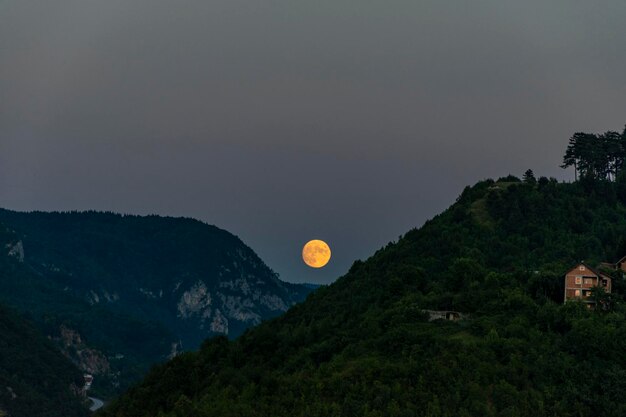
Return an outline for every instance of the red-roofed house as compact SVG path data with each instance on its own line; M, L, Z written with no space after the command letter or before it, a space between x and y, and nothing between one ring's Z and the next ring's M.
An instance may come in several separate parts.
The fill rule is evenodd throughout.
M579 299L591 305L595 303L590 299L592 287L603 287L607 293L611 293L612 278L598 271L584 263L580 263L568 271L565 276L564 302L574 299Z

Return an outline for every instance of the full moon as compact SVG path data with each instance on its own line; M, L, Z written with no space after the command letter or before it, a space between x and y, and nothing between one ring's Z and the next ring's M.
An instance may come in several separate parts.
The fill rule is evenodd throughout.
M302 257L305 263L309 266L315 268L320 268L326 265L329 261L331 257L331 252L330 248L327 243L321 240L311 240L304 245L302 252Z

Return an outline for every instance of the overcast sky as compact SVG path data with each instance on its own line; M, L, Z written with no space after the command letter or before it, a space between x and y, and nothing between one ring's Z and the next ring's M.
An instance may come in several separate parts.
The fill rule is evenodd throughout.
M0 0L0 206L20 210L98 209L130 213L192 216L229 230L244 240L286 281L328 283L345 273L354 259L365 259L380 247L449 206L467 184L533 168L537 174L570 180L573 174L557 168L569 137L575 131L621 130L626 122L626 2L573 0L530 1L354 0ZM334 253L330 265L320 270L307 269L299 258L302 245L312 237L327 240Z

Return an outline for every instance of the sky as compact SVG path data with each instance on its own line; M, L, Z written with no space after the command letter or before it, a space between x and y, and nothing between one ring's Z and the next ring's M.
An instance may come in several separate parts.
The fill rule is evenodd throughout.
M558 168L569 137L576 131L597 132L622 129L626 121L626 3L622 0L481 1L395 0L2 0L0 4L0 207L19 210L109 210L125 213L195 217L236 234L286 281L328 283L343 275L355 259L363 259L452 204L465 186L482 179L522 173L530 167L537 174L570 181L574 173ZM303 265L300 248L310 239L325 239L334 255L327 266L316 270Z

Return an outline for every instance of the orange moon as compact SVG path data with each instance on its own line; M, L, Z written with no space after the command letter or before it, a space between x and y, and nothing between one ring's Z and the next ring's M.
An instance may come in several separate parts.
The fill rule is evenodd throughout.
M331 257L331 252L330 248L327 243L321 240L311 240L304 245L302 252L302 257L305 263L309 266L315 268L320 268L326 265L329 261Z

